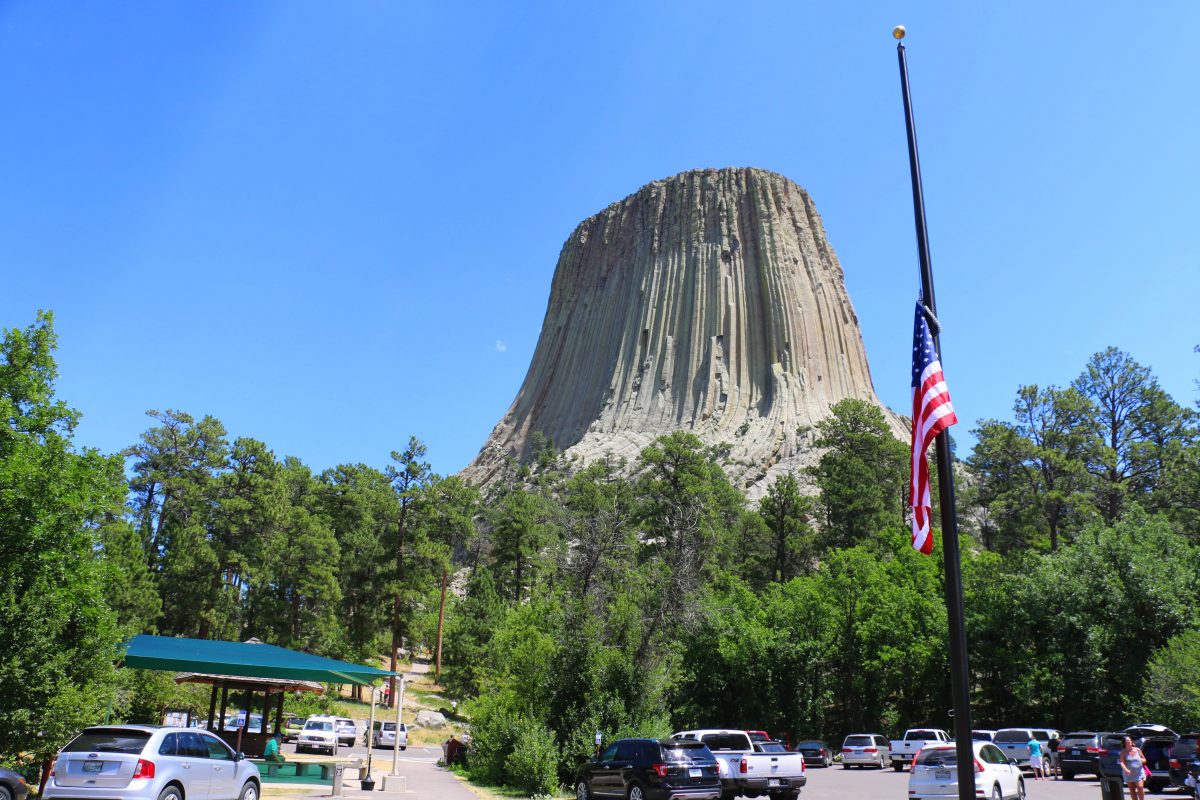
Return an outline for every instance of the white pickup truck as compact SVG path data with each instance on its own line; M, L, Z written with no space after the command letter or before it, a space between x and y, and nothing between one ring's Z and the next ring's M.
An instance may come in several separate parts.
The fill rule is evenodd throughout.
M895 771L902 771L905 765L911 765L916 754L919 750L928 744L937 744L948 743L953 741L946 731L940 729L921 728L907 730L902 739L892 740L889 745L890 758L892 766Z
M702 729L675 733L674 737L701 741L707 745L717 759L722 788L722 800L729 800L740 795L747 797L769 796L773 800L796 800L807 779L803 754L794 752L759 752L746 731L719 729Z

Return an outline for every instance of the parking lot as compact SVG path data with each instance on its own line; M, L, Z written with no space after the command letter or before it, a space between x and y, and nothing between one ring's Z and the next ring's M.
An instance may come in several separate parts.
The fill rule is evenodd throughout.
M901 800L907 797L908 771L898 773L893 770L844 769L835 764L832 768L811 768L807 769L808 783L800 796L824 800ZM1089 776L1081 776L1072 781L1036 781L1026 776L1027 797L1031 800L1098 800L1101 795L1099 782ZM1157 796L1163 798L1184 797L1179 792L1172 790Z

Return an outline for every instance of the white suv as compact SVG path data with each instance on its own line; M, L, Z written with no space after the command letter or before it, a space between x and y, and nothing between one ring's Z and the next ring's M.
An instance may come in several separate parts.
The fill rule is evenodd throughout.
M337 718L330 716L317 716L309 717L299 734L296 747L296 752L319 751L326 751L331 755L335 754L339 739L337 731Z
M55 798L71 798L83 800L119 797L125 800L180 800L206 797L215 800L260 800L260 774L255 764L209 732L195 729L138 725L108 725L86 728L63 748L55 762L42 797L48 800Z

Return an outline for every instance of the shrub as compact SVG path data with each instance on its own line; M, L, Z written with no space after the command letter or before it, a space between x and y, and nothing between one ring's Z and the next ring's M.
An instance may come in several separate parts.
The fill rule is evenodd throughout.
M522 720L512 751L506 758L505 765L507 783L535 795L552 794L558 787L557 773L558 751L553 733L541 724Z

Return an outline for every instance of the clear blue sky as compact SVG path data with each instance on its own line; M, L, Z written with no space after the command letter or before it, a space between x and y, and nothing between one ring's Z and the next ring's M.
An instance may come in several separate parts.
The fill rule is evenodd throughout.
M40 307L57 314L61 397L85 414L76 441L113 452L138 440L152 407L218 416L234 436L253 436L319 470L346 461L382 466L412 433L425 441L437 472L456 472L473 457L520 387L537 339L559 248L579 221L653 180L698 167L757 166L783 173L811 191L844 268L881 400L903 412L908 404L910 318L919 280L892 25L905 23L943 333L943 359L960 418L959 441L980 417L1008 417L1018 384L1067 384L1093 352L1115 344L1152 368L1168 392L1189 406L1196 400L1200 232L1199 4L963 3L658 2L565 3L45 2L6 0L0 7L0 326L25 327Z

